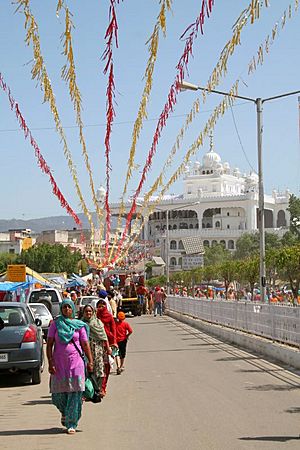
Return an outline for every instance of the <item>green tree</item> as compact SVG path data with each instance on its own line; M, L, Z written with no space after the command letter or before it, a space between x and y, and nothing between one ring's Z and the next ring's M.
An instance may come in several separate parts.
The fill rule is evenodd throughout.
M207 266L220 264L230 258L230 254L229 250L225 249L223 245L221 244L217 244L211 247L205 247L204 262L204 266Z
M300 239L300 198L297 197L293 194L292 193L289 199L289 205L287 209L289 211L290 215L290 229L291 233L295 235L299 241Z
M217 266L216 271L221 278L223 279L225 287L225 297L227 298L228 289L230 284L231 283L236 279L238 262L236 260L232 259L227 261L226 261L221 264Z
M6 253L1 253L0 256L0 273L6 271L7 267L7 265L16 263L17 259L17 255L16 254Z
M237 268L237 275L238 279L240 282L249 283L250 293L251 291L252 298L253 300L253 295L255 284L258 283L259 279L259 272L260 264L259 257L257 256L253 256L255 257L245 259L238 261Z
M71 252L69 248L60 244L53 245L46 243L41 243L43 244L36 245L21 253L18 259L19 262L25 264L38 272L66 272L68 273L77 272L78 262L82 259L81 252Z
M260 239L258 231L257 233L245 233L237 240L236 247L236 251L234 255L235 259L241 259L248 258L254 255L259 253ZM270 248L279 248L282 244L280 239L277 234L271 233L265 233L265 246L267 251Z
M279 275L282 280L286 280L290 285L294 298L294 302L297 298L300 284L300 244L290 247L284 247L268 252L267 257L267 264L270 266L276 267Z

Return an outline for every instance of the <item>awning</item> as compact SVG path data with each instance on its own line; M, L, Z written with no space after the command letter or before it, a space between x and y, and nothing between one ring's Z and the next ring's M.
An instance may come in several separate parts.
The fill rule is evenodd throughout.
M165 266L165 260L164 262L163 258L154 256L153 255L152 260L156 265L161 266Z
M202 240L200 236L192 236L183 238L182 237L182 241L184 249L187 255L196 254L204 254L204 248Z

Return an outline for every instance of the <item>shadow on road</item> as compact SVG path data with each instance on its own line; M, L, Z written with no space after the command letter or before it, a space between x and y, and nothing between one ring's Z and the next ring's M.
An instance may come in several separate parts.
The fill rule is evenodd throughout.
M291 384L279 385L268 384L266 385L250 386L246 387L247 390L251 390L262 391L266 392L267 391L287 391L298 390L300 389L300 385L299 384L295 385Z
M229 356L231 357L226 357L217 359L216 361L219 362L223 362L240 361L245 361L256 360L260 360L260 358L256 356L248 356L244 357L238 356Z
M0 431L0 436L4 436L29 435L46 435L61 434L65 434L66 432L64 429L60 428L49 428L47 429L35 429L15 430L17 429L12 430Z
M262 441L281 442L287 442L291 440L300 440L299 436L257 436L255 437L245 437L239 438L240 440L247 441Z
M26 406L30 406L41 405L46 404L44 405L52 404L52 403L51 399L44 400L40 399L42 400L31 400L24 403L22 405Z
M292 407L286 410L285 411L285 412L293 414L296 413L300 413L300 407Z
M1 374L0 377L0 388L8 388L12 387L12 388L20 386L25 386L29 384L31 380L31 378L29 374L23 373L21 374Z

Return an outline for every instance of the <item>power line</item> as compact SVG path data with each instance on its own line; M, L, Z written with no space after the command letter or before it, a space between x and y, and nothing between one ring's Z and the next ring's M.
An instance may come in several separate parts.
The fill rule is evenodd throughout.
M33 131L41 131L54 130L57 128L53 127L31 127L32 132ZM101 127L105 127L107 123L100 123L98 124L90 124L84 125L84 128ZM132 121L128 121L114 122L114 126L116 125L120 125L131 124L135 122L134 120L130 120ZM20 131L19 127L14 129L0 129L0 133L9 132L13 132ZM171 118L175 118L186 117L189 115L187 114L181 114L179 115L175 115L169 117ZM65 126L62 128L67 129L76 129L79 127L76 125L72 125L74 126L69 125L71 126ZM212 112L215 109L210 109L208 110L203 110L199 112L199 114L203 114ZM145 120L145 122L157 121L159 118L157 117L155 118L150 118ZM247 102L242 102L234 105L235 107L237 106L241 106L249 103Z

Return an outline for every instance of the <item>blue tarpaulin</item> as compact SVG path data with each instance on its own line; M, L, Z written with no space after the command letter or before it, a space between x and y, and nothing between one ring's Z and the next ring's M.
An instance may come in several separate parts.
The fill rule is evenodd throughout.
M32 283L26 282L18 282L20 283L14 282L0 282L0 291L4 292L8 292L8 291L12 292L17 290L20 289L27 289L30 285Z
M86 286L86 282L80 277L77 275L73 273L70 280L69 281L66 285L65 287L67 288L78 287L84 287Z

